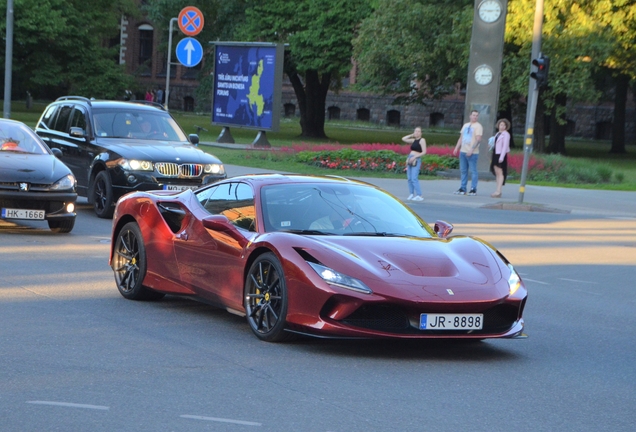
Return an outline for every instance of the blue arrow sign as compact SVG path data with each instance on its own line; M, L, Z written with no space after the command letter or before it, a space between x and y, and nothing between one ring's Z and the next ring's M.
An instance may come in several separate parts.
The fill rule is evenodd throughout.
M181 64L187 67L193 67L200 63L202 59L203 55L203 51L202 46L195 38L188 37L181 40L178 44L176 48L176 54L177 58Z

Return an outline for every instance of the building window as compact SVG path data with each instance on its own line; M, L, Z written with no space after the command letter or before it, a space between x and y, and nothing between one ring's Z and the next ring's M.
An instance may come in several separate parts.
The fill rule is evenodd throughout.
M386 116L386 121L388 126L400 126L400 117L401 115L399 111L395 110L388 110Z
M185 96L183 100L184 111L189 112L195 111L194 110L194 100L192 97L188 96Z
M284 103L284 116L287 118L295 116L295 113L296 109L295 104L290 103L286 103L285 105Z
M429 126L432 127L444 127L444 114L435 112L437 113L431 113L429 119Z
M328 119L331 120L339 120L341 111L339 107L333 106L332 106L328 108Z
M359 108L361 109L357 109L357 120L360 121L366 121L366 122L370 121L370 113L369 109L363 108Z
M144 76L150 76L152 73L153 42L153 36L154 32L152 26L145 24L140 26L139 27L139 58L138 58L140 69L140 74Z

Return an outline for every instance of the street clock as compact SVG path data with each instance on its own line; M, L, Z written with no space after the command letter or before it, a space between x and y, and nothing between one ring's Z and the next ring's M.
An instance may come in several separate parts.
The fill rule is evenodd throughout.
M501 3L497 0L485 0L480 3L478 7L478 15L481 20L487 23L492 23L498 20L502 12L502 8Z

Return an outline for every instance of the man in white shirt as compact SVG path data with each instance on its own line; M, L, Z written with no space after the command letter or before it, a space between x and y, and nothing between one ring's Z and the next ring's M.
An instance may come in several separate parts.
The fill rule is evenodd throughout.
M464 124L460 132L460 136L453 152L454 156L459 152L460 161L461 183L460 187L454 194L466 195L468 175L468 171L471 171L471 188L467 195L476 195L477 190L478 176L477 165L479 154L479 146L483 133L483 128L481 124L477 122L479 115L478 111L473 110L470 115L470 122Z

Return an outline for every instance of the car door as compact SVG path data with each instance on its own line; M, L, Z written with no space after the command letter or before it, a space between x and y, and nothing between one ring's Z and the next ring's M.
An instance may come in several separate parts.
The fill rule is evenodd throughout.
M86 195L89 179L90 168L97 151L96 146L91 143L90 130L88 123L88 114L83 106L79 105L74 105L71 110L67 133L65 135L67 159L73 170L77 179L78 185L82 195Z
M197 197L203 208L199 215L191 218L185 229L175 235L175 253L182 280L192 286L193 290L203 297L216 302L236 308L242 308L243 286L243 268L245 263L244 252L246 246L256 235L254 195L252 188L248 184L240 182L226 182L197 193ZM226 231L208 229L203 225L201 216L220 215L226 216L235 229L231 234Z

